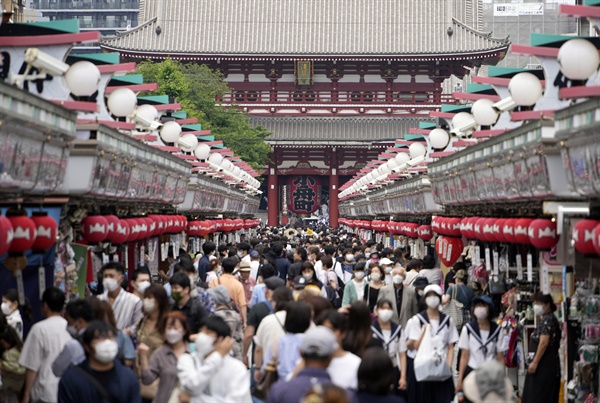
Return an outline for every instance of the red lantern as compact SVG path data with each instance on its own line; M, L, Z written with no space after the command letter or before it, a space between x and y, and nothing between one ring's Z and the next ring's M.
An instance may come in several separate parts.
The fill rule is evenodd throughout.
M81 234L84 240L90 243L98 243L102 242L106 240L108 235L108 220L103 216L96 216L88 216L83 219L81 223Z
M514 236L517 243L529 245L531 242L528 234L528 230L529 226L533 219L526 218L522 218L515 221L514 232Z
M31 219L34 221L36 228L36 237L31 249L35 251L44 251L50 249L55 244L58 230L58 225L55 220L44 212L34 212Z
M114 245L119 245L128 242L131 235L130 229L130 225L128 220L123 219L119 219L114 225L114 231L109 231L109 235L108 240Z
M430 225L422 225L417 228L417 232L420 239L424 241L428 241L432 239L433 235L433 231Z
M594 248L596 252L596 253L600 255L600 224L596 226L593 232L593 240L592 240Z
M447 231L447 235L454 237L460 237L461 235L460 227L462 219L458 217L450 217L446 219Z
M4 255L10 248L14 236L14 232L12 224L10 220L6 217L0 215L0 256Z
M503 225L502 226L502 232L506 242L511 243L518 243L514 234L515 226L517 219L511 218L505 220Z
M575 249L581 253L587 255L595 254L596 252L593 242L594 236L594 229L600 224L600 220L584 219L577 222L574 227L572 235L574 242Z
M445 266L449 267L453 266L460 257L464 248L464 244L461 238L453 237L440 236L436 242L436 250L441 261Z
M486 241L485 237L483 233L484 225L485 227L486 218L484 218L478 217L474 222L473 232L474 232L475 239L482 241Z
M407 223L406 235L411 238L418 238L418 232L419 224L413 223Z
M200 225L201 221L189 221L187 224L186 234L189 236L198 236L200 231Z
M440 225L440 220L442 217L437 216L432 218L431 226L433 231L437 233L439 233Z
M495 242L497 241L494 234L494 225L496 225L496 219L494 218L487 218L483 220L482 230L481 228L482 233L483 241L491 242Z
M537 248L543 250L550 249L558 243L559 237L557 233L556 223L549 219L536 219L531 222L528 229L528 233L531 244Z
M460 226L461 236L468 239L472 239L473 237L473 224L472 217L468 217L463 219L462 218Z
M502 242L503 243L507 242L507 240L504 235L503 230L504 224L506 221L506 219L500 218L501 219L496 219L496 221L493 227L493 232L494 236L498 242Z
M439 233L443 235L448 235L448 218L444 217L440 217L439 222Z

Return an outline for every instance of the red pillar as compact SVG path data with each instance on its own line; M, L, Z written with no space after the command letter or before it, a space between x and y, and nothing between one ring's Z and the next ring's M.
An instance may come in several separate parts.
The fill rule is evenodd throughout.
M329 225L332 227L337 227L338 225L339 212L338 209L338 198L339 178L337 168L332 168L329 178Z
M270 166L268 177L268 195L267 193L268 201L268 226L277 226L279 223L278 215L279 217L279 204L278 179L276 173L276 169Z

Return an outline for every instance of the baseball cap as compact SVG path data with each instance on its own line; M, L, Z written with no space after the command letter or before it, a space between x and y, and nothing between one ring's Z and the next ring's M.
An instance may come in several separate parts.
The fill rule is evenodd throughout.
M434 292L436 294L440 297L444 296L442 290L440 286L436 284L431 284L424 288L424 295L426 295L430 292Z
M416 277L412 284L413 287L416 288L424 288L428 286L429 284L428 279L425 277L418 276L420 277Z
M330 329L323 326L317 326L307 331L306 332L300 346L300 352L305 355L325 358L331 356L336 349L338 348L336 336Z
M285 281L282 279L276 276L272 276L264 280L264 283L268 289L273 290L277 289L277 288L285 286Z
M293 281L293 288L297 290L302 289L304 289L306 286L307 281L304 277L300 276L296 276Z
M393 263L393 261L386 257L379 260L379 263L382 265L392 265Z

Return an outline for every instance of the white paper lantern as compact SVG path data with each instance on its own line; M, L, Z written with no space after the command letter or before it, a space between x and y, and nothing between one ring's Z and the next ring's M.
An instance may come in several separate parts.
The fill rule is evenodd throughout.
M434 128L429 134L429 139L431 146L435 149L445 149L448 145L450 141L450 135L444 129L438 128Z
M162 127L160 132L160 136L163 142L168 143L176 143L180 137L182 130L180 125L176 122L172 121L167 121ZM145 104L141 106L146 106Z
M195 134L190 133L182 135L177 141L177 144L183 152L193 152L198 145L198 140Z
M215 165L220 166L220 165L223 160L223 156L219 153L211 153L211 154L209 157L209 162Z
M408 154L404 152L400 152L395 156L395 160L398 164L398 166L402 165L408 162L411 158Z
M88 61L80 61L75 63L69 68L65 74L65 79L68 87L71 93L76 96L90 96L95 93L98 89L101 77L100 71L96 65Z
M425 146L423 143L419 142L414 142L409 146L409 150L410 158L413 159L421 156L425 156L427 151Z
M526 72L515 74L509 83L508 88L511 97L518 106L533 106L541 96L543 91L542 85L539 79L533 74Z
M586 80L594 74L598 70L600 62L600 57L597 49L592 42L585 39L577 38L565 42L560 48L558 54L557 59L561 72L568 78L572 80Z
M117 117L125 117L131 115L134 111L137 104L137 98L135 94L131 89L127 88L118 88L110 94L107 101L107 105L109 110L111 114Z
M479 99L472 104L471 111L474 119L478 125L485 126L490 126L494 125L497 121L499 116L495 109L492 107L494 103L491 99Z
M198 145L194 151L195 156L200 160L205 160L209 158L210 154L210 148L211 147L206 144L202 143Z

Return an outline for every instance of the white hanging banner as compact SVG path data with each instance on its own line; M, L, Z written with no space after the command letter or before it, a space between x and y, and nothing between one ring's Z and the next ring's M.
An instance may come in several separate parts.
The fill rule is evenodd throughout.
M533 280L533 271L532 256L529 252L527 255L527 280L528 282L532 282Z
M517 276L517 280L523 280L523 275L522 258L520 254L518 254L517 256L516 254L516 258Z
M451 255L452 251L452 244L448 244L448 246L446 252L446 256L443 258L448 259L453 255Z
M499 254L497 251L493 251L493 273L494 275L498 275L499 271Z
M139 250L139 263L144 263L145 261L145 257L146 251L145 246L142 245Z
M476 267L481 266L480 247L479 245L475 245L474 248L473 259L473 263L475 266Z
M20 305L25 305L25 298L24 285L22 271L20 270L16 270L15 275L16 275L17 287L19 302Z
M492 266L490 249L486 247L485 250L485 259L486 271L490 272L492 270Z
M544 294L549 294L550 292L549 268L547 265L543 264L541 267L540 272L540 291Z
M110 259L109 261L109 255L103 252L102 255L102 264L104 264L109 263Z
M41 264L38 269L39 292L39 299L42 300L43 294L44 293L46 288L45 275L45 267Z

